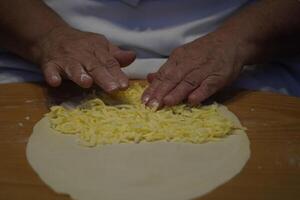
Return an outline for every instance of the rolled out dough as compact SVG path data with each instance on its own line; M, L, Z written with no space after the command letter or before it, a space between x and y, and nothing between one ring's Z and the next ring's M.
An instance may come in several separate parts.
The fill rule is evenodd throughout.
M144 200L183 200L192 199L204 195L229 180L240 172L250 156L249 140L244 131L238 130L232 135L217 141L200 144L158 142L152 143L128 144L116 144L90 148L79 146L75 140L74 136L60 134L51 129L47 118L43 118L37 123L29 140L27 147L27 158L32 167L44 182L52 188L55 192L69 194L73 199L82 200L131 200L135 199ZM219 110L236 123L239 124L238 119L224 107Z

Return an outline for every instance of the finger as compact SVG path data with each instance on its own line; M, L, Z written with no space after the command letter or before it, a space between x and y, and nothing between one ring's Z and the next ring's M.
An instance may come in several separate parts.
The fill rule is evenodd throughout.
M167 104L164 103L164 98L175 88L176 88L179 83L190 73L198 66L194 66L194 64L190 64L190 66L188 62L186 62L183 64L178 64L178 62L173 58L169 58L167 62L163 65L154 78L162 80L160 86L155 89L151 94L149 102L154 102L155 105L159 104L159 108ZM176 96L180 95L181 94L176 94ZM166 103L167 101L168 103L168 97L167 99ZM195 79L193 78L191 77L191 79ZM179 89L181 88L180 86ZM175 100L170 100L173 101Z
M136 54L132 51L127 51L121 50L119 51L118 51L114 53L113 54L114 58L117 59L120 64L121 67L125 67L129 65L135 60L136 56Z
M177 65L174 62L170 61L168 66L166 66L162 71L161 85L155 90L150 98L150 102L152 98L153 99L157 100L160 107L164 105L169 106L176 104L181 101L185 94L183 94L186 90L190 91L190 90L194 89L194 85L191 85L192 82L195 82L195 80L199 80L198 73L198 72L194 70L194 73L190 73L193 68L192 66L187 67L185 63L185 65ZM173 89L178 88L173 92L174 94L166 98L166 101L163 99L170 94ZM173 96L177 97L174 99L168 100L171 98L173 98ZM177 103L172 103L172 101L176 102ZM177 86L181 83L179 87ZM178 92L180 93L175 93Z
M205 75L200 69L199 69L191 72L183 78L183 79L169 94L164 97L163 101L164 105L168 106L172 106L177 104L181 102L186 98L187 98L190 93L197 88L204 79Z
M155 78L156 78L157 74L158 73L149 73L147 76L147 81L150 83L152 83Z
M188 101L190 104L195 106L200 104L203 101L208 98L220 89L224 87L227 81L220 76L214 75L206 78L197 89L192 92L188 97Z
M160 104L160 100L162 99L156 99L154 95L156 90L157 90L164 79L165 74L166 70L174 63L170 60L168 60L168 61L164 63L158 71L159 72L153 73L152 78L153 78L150 84L146 89L143 94L142 97L142 102L146 105L150 106L151 107L157 107L157 108L161 106ZM173 70L169 70L167 71L171 71ZM169 73L168 76L170 75Z
M43 65L42 64L43 73L46 81L50 86L55 87L59 86L61 83L62 77L61 79L60 72L59 68L55 63L49 62Z
M97 85L101 87L104 91L108 92L112 92L120 88L120 85L108 71L105 67L106 66L93 56L88 56L86 57L81 59L81 61L84 67L88 73L93 79Z
M120 66L121 67L125 67L129 65L135 60L136 56L135 52L126 50L122 50L118 47L110 43L109 46L109 51L115 59L119 62Z
M64 70L64 71L68 78L77 84L81 87L86 88L88 88L92 86L93 80L91 76L85 71L83 67L79 62L71 60L67 60L69 61L59 62L56 63Z
M158 109L159 108L165 105L163 101L163 99L169 92L175 88L180 81L180 79L167 79L165 76L165 79L161 81L160 85L153 91L150 98L149 105L152 106L152 104L157 105L158 105Z
M124 89L128 87L128 79L124 72L122 71L118 62L118 61L107 52L103 51L95 51L94 53L95 55L104 65L107 70L111 75L119 84L121 89Z
M146 88L142 95L142 98L141 99L143 104L147 105L151 107L158 108L159 106L159 105L158 101L154 100L153 99L150 103L150 98L151 96L154 92L160 85L161 84L161 80L158 79L154 79L152 83Z

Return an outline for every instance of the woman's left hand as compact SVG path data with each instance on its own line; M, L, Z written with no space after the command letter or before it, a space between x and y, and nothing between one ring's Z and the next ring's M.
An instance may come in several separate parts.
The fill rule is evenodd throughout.
M177 104L186 99L191 105L197 105L226 85L232 82L238 75L244 62L244 49L242 52L238 40L228 40L224 37L210 34L209 35L184 45L174 50L167 61L156 73L150 74L147 77L150 84L142 96L142 102L148 106L158 108L164 106L172 106Z

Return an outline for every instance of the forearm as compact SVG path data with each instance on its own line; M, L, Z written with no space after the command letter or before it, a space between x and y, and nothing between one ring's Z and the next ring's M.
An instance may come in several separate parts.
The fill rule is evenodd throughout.
M5 48L27 59L34 60L32 53L32 48L36 42L55 27L64 26L68 26L57 14L44 4L43 0L26 0L26 2L23 0L10 0L8 1L0 1L0 47Z
M252 64L265 61L275 57L296 54L300 52L300 2L296 0L262 0L246 7L238 13L230 18L214 33L225 39L231 38L232 41L237 42L239 50L241 53L241 57L244 57L244 64Z

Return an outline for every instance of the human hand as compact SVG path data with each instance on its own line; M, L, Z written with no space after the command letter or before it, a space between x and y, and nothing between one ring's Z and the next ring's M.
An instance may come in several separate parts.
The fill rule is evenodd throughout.
M228 40L219 36L211 34L184 45L174 50L165 64L155 73L149 74L147 78L150 83L149 87L144 92L142 96L142 102L148 106L158 108L164 106L173 106L187 99L190 104L197 105L220 89L234 80L238 75L243 65L245 56L243 55L244 51L240 51L240 47L238 41Z
M48 84L52 86L60 86L63 76L73 81L83 88L89 88L94 82L108 93L119 89L124 89L128 87L128 79L125 74L121 71L120 67L125 67L134 61L136 55L131 51L127 51L121 50L116 46L109 42L103 35L92 33L79 31L69 27L60 27L53 30L37 42L33 49L33 60L41 66L43 73Z

